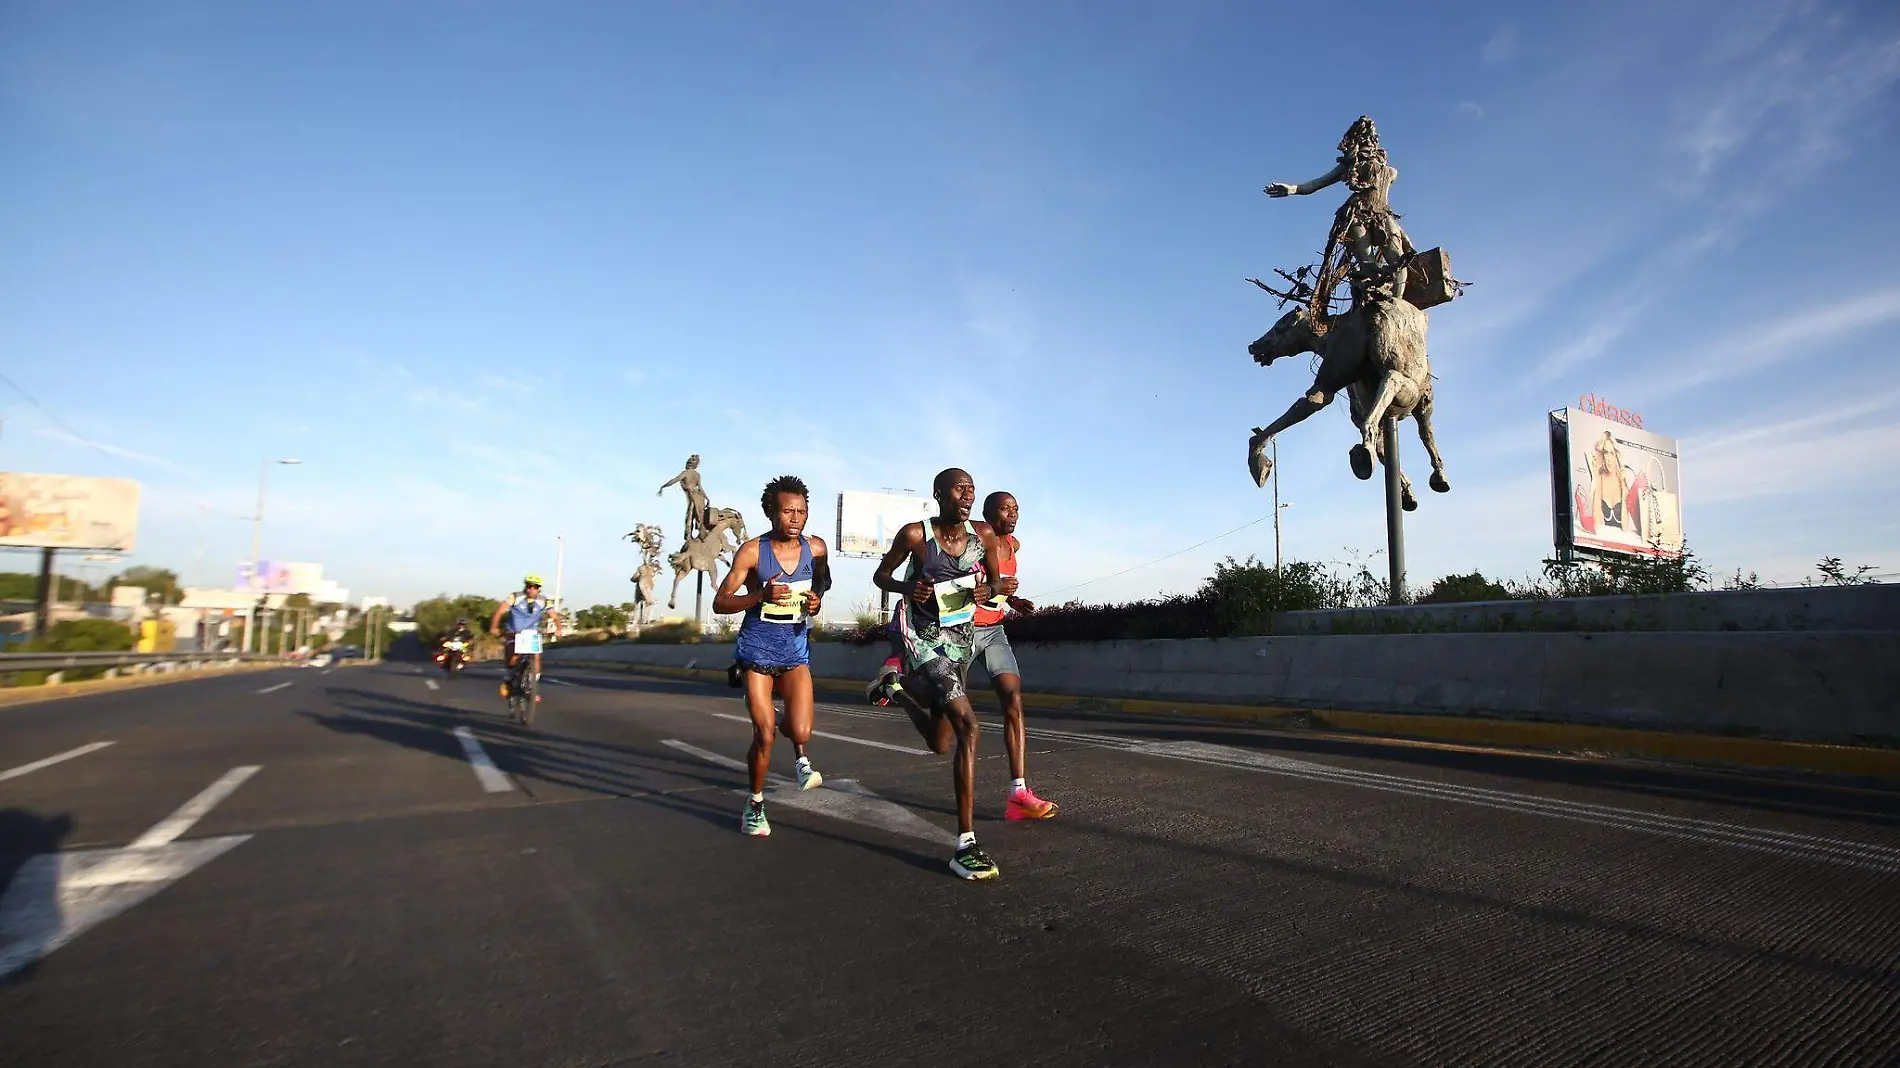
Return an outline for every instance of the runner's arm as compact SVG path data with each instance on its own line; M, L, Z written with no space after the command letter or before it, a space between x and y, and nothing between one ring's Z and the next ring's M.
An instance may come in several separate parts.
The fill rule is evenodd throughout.
M822 538L812 535L809 539L813 558L812 565L812 586L805 596L805 615L815 618L819 615L824 595L831 586L828 550Z
M742 613L762 603L765 598L765 590L756 590L740 593L740 587L747 584L758 563L759 541L753 538L741 546L716 591L713 603L713 613L725 615Z
M929 586L921 577L909 583L894 577L898 565L914 555L917 549L924 542L923 523L911 523L902 528L882 560L874 576L874 583L880 590L919 600L927 600L929 595Z

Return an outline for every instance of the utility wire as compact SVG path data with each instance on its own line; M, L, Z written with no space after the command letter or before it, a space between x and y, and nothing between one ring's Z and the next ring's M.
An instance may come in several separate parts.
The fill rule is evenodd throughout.
M1236 527L1221 534L1127 569L1042 595L1045 598L1050 598L1097 583L1122 576L1167 560L1228 537L1236 533L1272 519L1272 513Z

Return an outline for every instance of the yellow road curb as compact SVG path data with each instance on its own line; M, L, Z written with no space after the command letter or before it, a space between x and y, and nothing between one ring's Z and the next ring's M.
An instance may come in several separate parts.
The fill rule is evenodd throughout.
M12 687L0 689L0 707L9 707L83 696L104 692L114 692L195 679L205 679L240 673L281 668L282 664L242 664L234 666L206 669L150 673L29 687Z
M1774 739L1480 717L1303 709L1286 707L1100 698L1024 692L1025 707L1055 710L1119 711L1133 714L1238 719L1286 729L1328 729L1354 735L1489 747L1584 752L1820 772L1829 774L1900 780L1900 749L1800 742ZM725 678L725 669L593 664L634 672L681 678ZM864 681L816 677L813 682L822 689L862 695Z

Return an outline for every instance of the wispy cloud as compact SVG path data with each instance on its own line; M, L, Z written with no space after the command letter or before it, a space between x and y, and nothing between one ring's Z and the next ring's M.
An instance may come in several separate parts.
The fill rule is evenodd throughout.
M1891 469L1889 459L1900 446L1900 422L1891 417L1900 401L1900 394L1890 394L1879 400L1772 424L1751 426L1728 433L1687 439L1684 444L1686 491L1701 504L1816 493L1863 485L1879 469ZM1846 425L1885 415L1872 422Z
M1465 100L1458 105L1459 112L1469 118L1476 120L1482 120L1486 114L1485 108L1475 101Z
M56 429L36 428L35 433L49 439L84 446L108 455L149 465L182 474L196 474L191 468L162 457L114 445Z
M1488 38L1481 51L1484 62L1491 65L1500 65L1508 62L1518 54L1519 48L1518 32L1514 26L1507 25L1499 28Z
M1810 176L1838 153L1856 119L1900 80L1900 37L1892 33L1856 39L1839 20L1804 16L1812 4L1784 6L1778 17L1767 20L1783 29L1775 34L1748 34L1718 46L1707 61L1714 71L1705 89L1684 103L1671 140L1671 150L1687 164L1686 188L1698 192L1712 175L1749 147L1773 148L1763 155L1749 188L1780 185Z
M1659 397L1719 380L1737 377L1785 361L1812 354L1874 327L1900 320L1900 286L1891 286L1868 293L1792 312L1775 319L1757 322L1728 334L1682 360L1670 376L1652 384L1647 392Z
M1550 353L1537 367L1530 378L1534 383L1547 381L1577 366L1593 362L1604 356L1630 329L1651 302L1646 299L1634 298L1605 312L1580 336Z

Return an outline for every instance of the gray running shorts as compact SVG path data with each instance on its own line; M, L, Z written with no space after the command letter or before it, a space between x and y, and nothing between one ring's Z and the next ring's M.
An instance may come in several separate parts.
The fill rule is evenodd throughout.
M979 626L975 629L975 639L972 659L983 665L985 671L992 682L1004 674L1020 675L1020 670L1003 625Z

